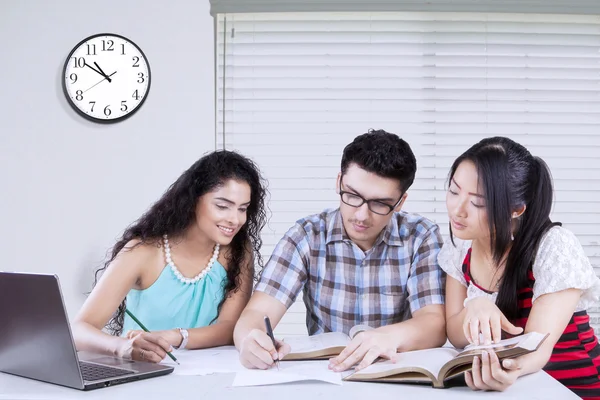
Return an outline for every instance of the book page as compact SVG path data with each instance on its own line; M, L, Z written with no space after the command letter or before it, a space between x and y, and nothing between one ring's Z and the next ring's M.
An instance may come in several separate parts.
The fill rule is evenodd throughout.
M481 354L482 350L492 350L496 352L499 352L512 349L516 347L521 347L528 350L534 350L540 342L544 340L546 336L536 332L529 332L529 333L511 338L502 340L496 344L484 345L475 345L471 344L465 347L463 351L458 354L459 357Z
M315 380L340 385L342 384L342 380L341 373L332 372L328 367L329 363L326 359L322 361L283 361L279 362L279 368L274 366L267 370L246 370L236 373L232 387L245 386L253 386L279 384L300 381L308 381Z
M310 336L289 337L282 339L291 346L291 353L304 353L335 347L346 347L350 342L350 338L345 334L341 332L331 332Z
M456 356L458 351L452 348L444 347L398 353L395 364L391 361L378 362L358 372L357 374L368 374L384 372L402 368L421 368L430 371L433 376L437 377L442 367Z

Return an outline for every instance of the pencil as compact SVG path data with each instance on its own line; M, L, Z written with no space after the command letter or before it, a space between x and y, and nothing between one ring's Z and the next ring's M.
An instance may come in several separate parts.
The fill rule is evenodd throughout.
M268 316L264 316L264 320L267 334L272 341L273 345L277 351L277 344L275 339L274 336L271 324L270 325L270 320ZM279 369L279 360L277 360L276 364L278 371Z
M132 320L138 324L145 332L150 332L131 312L127 309L125 309L125 312L130 316ZM167 354L173 361L179 365L180 365L178 361L171 353L172 352L167 352Z

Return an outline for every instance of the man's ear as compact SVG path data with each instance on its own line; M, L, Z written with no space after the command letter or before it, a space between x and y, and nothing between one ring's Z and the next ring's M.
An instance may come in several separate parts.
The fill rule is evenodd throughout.
M513 211L512 216L513 219L518 218L524 213L526 209L526 205L522 205L522 206L518 208Z
M404 193L400 201L396 207L395 207L394 211L396 212L400 211L407 197L407 193Z
M336 184L335 189L337 194L339 195L340 193L341 174L341 173L342 172L339 172L336 179Z

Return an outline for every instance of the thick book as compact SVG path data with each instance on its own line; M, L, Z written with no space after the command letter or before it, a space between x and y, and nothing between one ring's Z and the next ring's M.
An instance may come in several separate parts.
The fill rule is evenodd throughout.
M341 332L329 332L310 336L292 337L284 338L284 342L288 343L291 348L291 352L284 357L281 361L302 360L311 360L326 359L334 357L340 354L345 347L349 344L351 340L349 336Z
M347 376L343 380L352 381L384 382L391 383L417 383L432 384L436 388L443 388L448 380L462 374L472 368L472 363L475 356L481 356L483 350L495 352L500 360L518 357L536 351L547 337L549 335L531 332L526 334L512 338L503 340L496 344L475 346L471 344L462 350L446 347L406 352L399 354L395 363L388 361L379 362Z

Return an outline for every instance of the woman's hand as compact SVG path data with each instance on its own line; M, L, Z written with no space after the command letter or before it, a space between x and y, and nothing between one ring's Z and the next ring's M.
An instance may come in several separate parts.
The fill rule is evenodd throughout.
M505 359L501 364L495 352L491 351L488 352L484 350L480 360L478 356L474 358L472 366L472 371L465 372L465 381L470 388L474 390L485 390L504 391L513 384L520 375L521 369L521 364L519 359Z
M119 357L132 359L140 361L144 361L158 363L162 361L165 357L167 352L173 351L172 345L161 336L156 333L151 333L140 331L129 331L124 344L118 353Z
M463 324L463 331L466 338L470 343L477 345L481 344L490 345L492 342L497 343L501 340L501 334L503 330L512 335L517 335L523 333L523 328L515 326L509 322L499 309L492 301L485 297L477 297L467 302L465 306L466 312ZM480 343L480 332L482 337L482 343Z
M150 332L161 337L167 341L171 346L175 347L179 347L183 339L181 333L176 329L172 329L170 330L155 331ZM126 337L130 339L136 336L141 333L144 333L144 331L138 330L131 330L127 332Z

